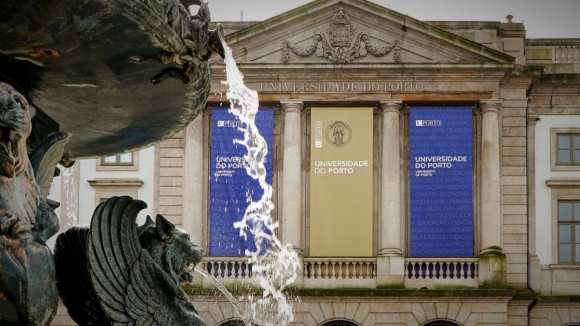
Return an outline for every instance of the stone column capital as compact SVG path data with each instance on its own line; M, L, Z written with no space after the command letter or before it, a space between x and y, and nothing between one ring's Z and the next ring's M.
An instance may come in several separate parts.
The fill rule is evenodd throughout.
M480 100L480 107L482 111L482 114L488 113L490 112L499 114L503 102L500 100Z
M281 98L280 103L285 113L301 113L304 107L304 101L299 99L282 99Z
M380 103L380 107L384 114L388 112L391 112L399 114L401 109L403 108L403 101L401 100L382 100L378 103Z
M528 125L536 125L539 120L540 120L539 115L535 114L529 114L527 118L528 122Z

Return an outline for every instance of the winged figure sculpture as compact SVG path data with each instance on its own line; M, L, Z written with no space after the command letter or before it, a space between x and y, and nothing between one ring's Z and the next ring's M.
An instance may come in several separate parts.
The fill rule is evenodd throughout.
M193 281L193 267L201 260L203 253L200 247L191 242L187 232L177 228L162 216L157 215L155 224L149 219L144 226L138 228L135 222L139 211L147 206L144 202L126 196L112 198L96 207L89 229L80 227L70 229L58 237L55 255L57 264L57 283L61 297L74 320L80 325L181 325L202 326L206 325L197 312L181 285L181 281ZM61 262L68 265L62 267L61 275Z
M43 140L28 154L26 142L32 130L32 118L35 113L35 109L22 94L10 85L0 82L0 325L47 325L55 316L58 303L58 297L54 279L55 268L52 254L45 242L59 231L59 220L47 197L55 170L70 136L68 132L53 133Z

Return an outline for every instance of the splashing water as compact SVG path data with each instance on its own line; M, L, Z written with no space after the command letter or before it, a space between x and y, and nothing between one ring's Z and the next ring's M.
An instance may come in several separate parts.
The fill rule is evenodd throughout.
M254 201L248 196L249 204L241 221L234 223L234 227L238 229L244 238L253 237L256 247L255 251L246 250L253 272L263 290L262 297L256 298L250 295L246 297L252 308L244 311L244 320L251 320L262 326L284 326L292 322L294 318L292 305L285 294L283 289L295 281L297 270L300 270L300 259L290 244L283 246L273 231L278 227L278 223L272 221L271 214L274 207L272 200L273 188L266 180L265 159L268 153L268 148L265 140L260 134L256 126L255 121L259 105L257 92L246 87L243 82L243 77L237 66L230 47L222 41L225 52L227 82L222 82L228 86L227 97L231 103L230 110L242 123L242 127L238 129L243 132L244 139L235 139L235 143L245 146L247 150L245 157L247 163L246 170L249 176L258 181L263 190L263 195L258 201Z
M241 313L240 306L239 302L234 297L226 288L223 284L222 284L214 277L203 269L197 266L193 268L196 272L204 276L204 278L213 284L216 288L220 290L230 302L236 311L238 315L240 315L244 321L245 325L251 325L251 321L245 319L245 315Z
M66 194L66 200L65 204L66 210L67 222L63 231L73 226L78 224L78 219L76 215L77 210L78 202L76 195L74 184L75 180L74 168L72 167L62 169L62 180Z

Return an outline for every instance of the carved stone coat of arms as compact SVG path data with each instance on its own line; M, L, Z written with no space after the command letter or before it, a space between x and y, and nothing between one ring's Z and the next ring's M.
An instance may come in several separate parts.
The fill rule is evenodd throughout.
M324 58L334 63L350 62L370 54L376 57L381 57L393 51L393 62L401 62L401 51L399 41L397 40L382 47L376 47L370 44L369 39L369 34L365 31L359 31L351 23L350 18L343 8L339 7L338 11L332 16L332 24L328 27L326 31L315 31L313 44L305 48L300 47L288 40L284 41L282 52L282 61L286 63L290 61L290 52L302 57L308 57L315 53L317 57Z

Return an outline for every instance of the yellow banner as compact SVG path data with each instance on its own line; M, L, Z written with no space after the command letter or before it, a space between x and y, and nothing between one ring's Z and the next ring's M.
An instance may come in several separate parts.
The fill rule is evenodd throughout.
M310 218L310 255L318 257L372 257L373 230L372 215L372 203L373 115L373 108L312 108L311 121Z

